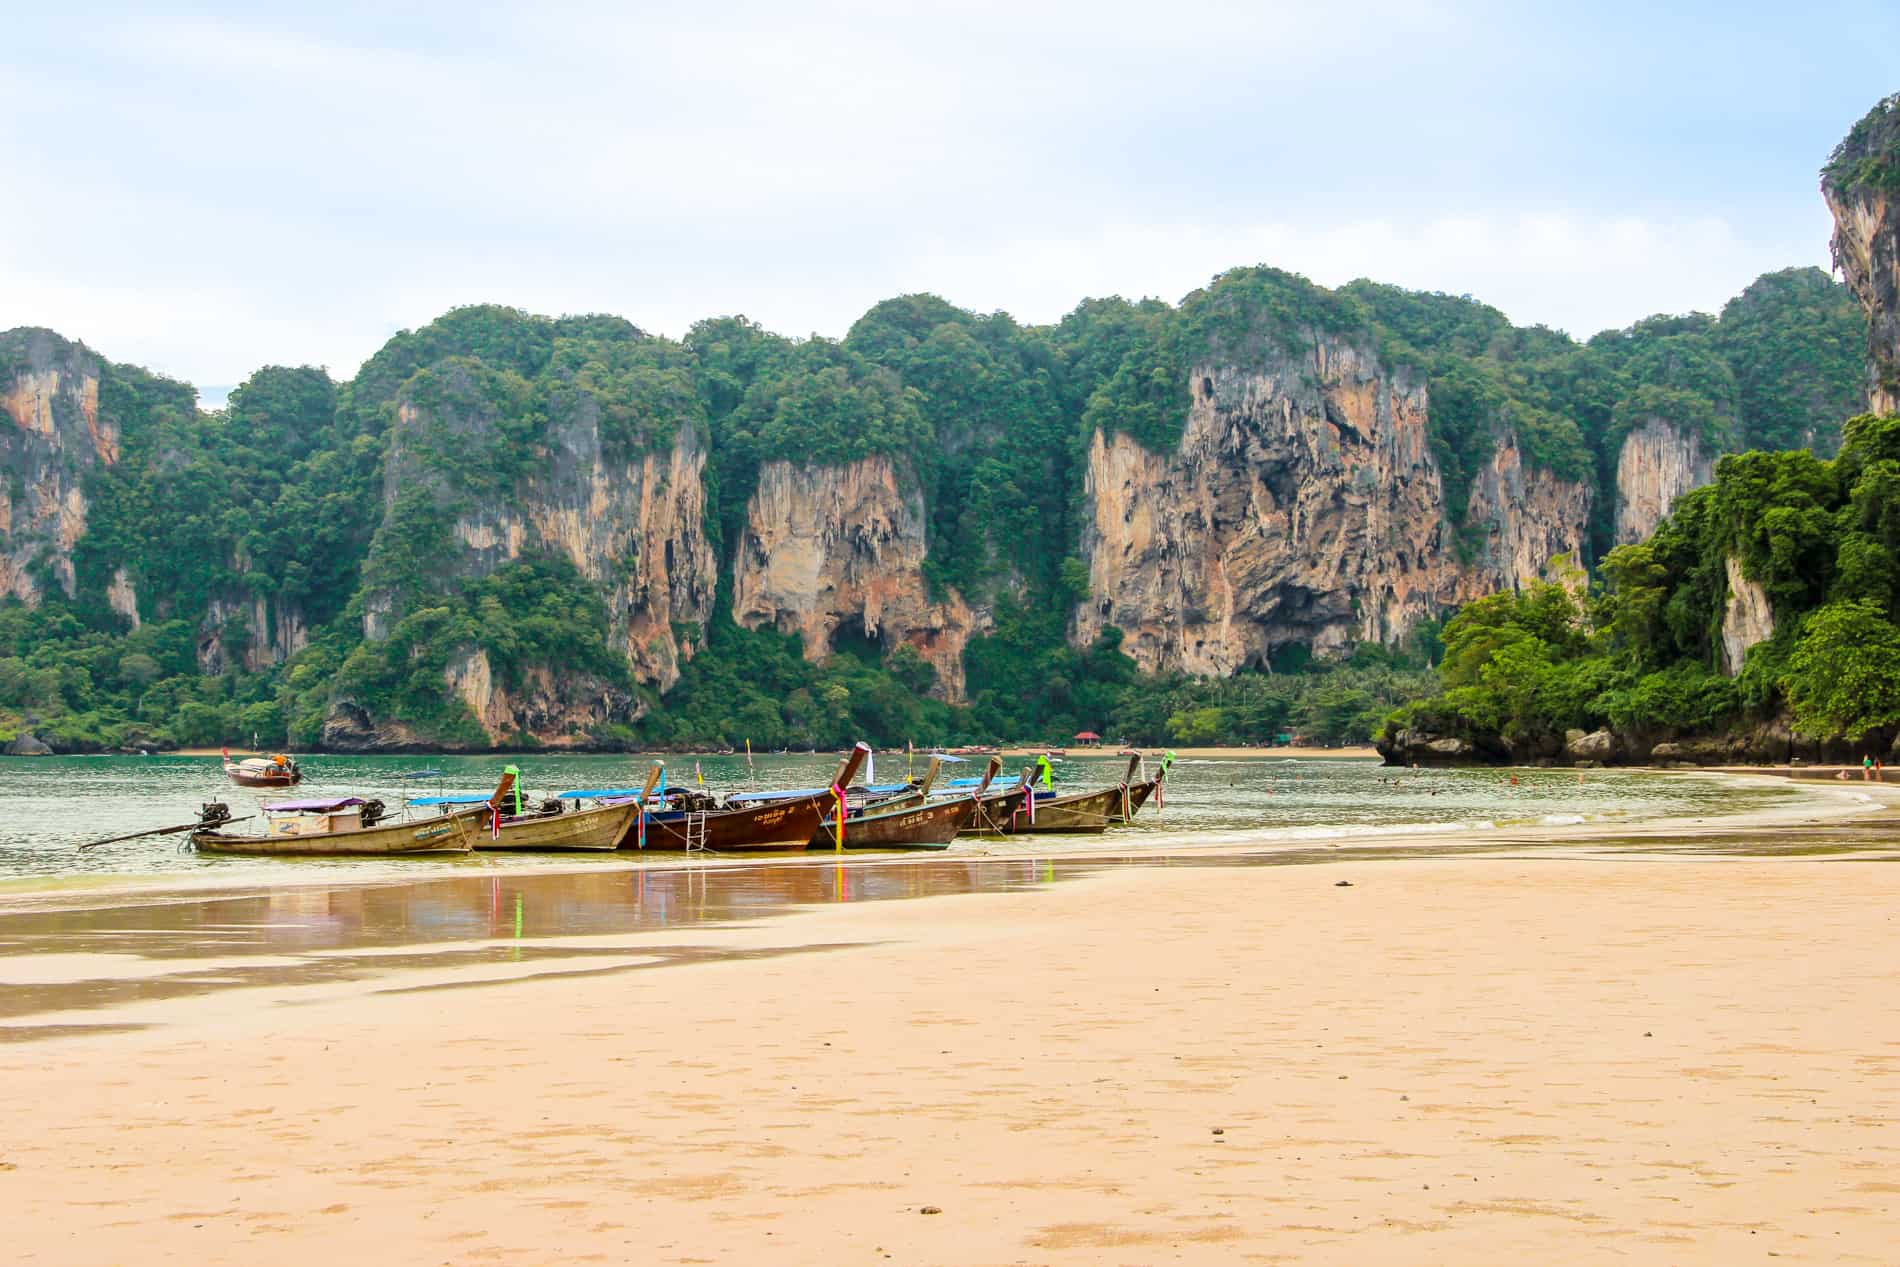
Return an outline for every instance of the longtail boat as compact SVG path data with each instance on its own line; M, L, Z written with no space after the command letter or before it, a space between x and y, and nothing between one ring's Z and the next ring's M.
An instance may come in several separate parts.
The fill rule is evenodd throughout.
M1159 791L1168 771L1168 762L1165 758L1153 778L1124 783L1125 795L1121 804L1116 806L1111 815L1111 823L1124 824L1132 821L1141 808ZM1139 754L1132 754L1130 777L1138 770L1141 758Z
M882 795L868 797L856 804L847 803L847 825L855 817L906 808L915 808L929 802L942 766L942 757L932 756L922 779L899 787Z
M970 831L983 834L1006 834L1018 811L1024 807L1032 793L1029 769L1025 770L1018 784L1001 793L992 793L978 799Z
M929 804L880 810L845 818L842 847L838 840L839 826L834 817L821 820L808 845L814 849L945 849L974 819L978 803L974 797L962 797Z
M1123 815L1130 798L1131 784L1138 769L1140 757L1132 757L1121 784L1098 791L1073 794L1027 802L1013 815L1006 830L1008 834L1097 833L1124 821Z
M717 852L786 851L806 849L824 815L837 811L842 790L855 775L869 749L858 743L845 758L831 786L818 792L732 809L693 809L649 811L645 814L645 848L667 850L705 850Z
M521 794L518 768L508 765L495 792L486 798L446 796L415 798L408 803L413 806L477 804L486 808L485 829L479 832L473 846L479 850L615 850L632 827L639 812L639 804L614 804L585 809L569 806L569 798L556 798L532 807Z
M232 760L228 747L221 749L223 769L228 778L236 785L249 788L273 788L293 786L302 780L302 771L295 760L285 754L274 754L269 757L252 757L237 761Z
M217 831L229 818L222 805L205 807L225 812L221 815L206 814L203 828L192 833L190 842L203 853L293 856L468 854L489 812L485 806L472 806L431 818L383 822L383 802L353 796L268 803L263 807L268 819L264 834L240 835Z

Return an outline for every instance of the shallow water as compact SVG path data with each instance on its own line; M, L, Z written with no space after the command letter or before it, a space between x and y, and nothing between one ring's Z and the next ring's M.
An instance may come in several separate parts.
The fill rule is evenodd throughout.
M816 953L838 948L826 940L765 950L713 945L695 937L704 930L819 905L1028 890L1121 867L1296 867L1352 863L1359 883L1369 882L1363 866L1396 859L1440 859L1479 854L1502 858L1759 857L1831 856L1900 861L1891 819L1610 836L1567 842L1503 832L1474 837L1287 843L1241 852L1083 857L821 856L726 863L654 859L651 865L561 873L440 871L424 877L336 877L338 883L253 886L243 891L123 894L84 904L0 912L0 1042L18 1042L163 1025L177 1017L130 1007L184 1002L243 988L323 986L372 991L421 992L523 979L462 970L494 969L541 978L589 976L708 961ZM611 940L636 933L654 934L633 944ZM401 974L439 974L424 982Z
M309 780L293 793L245 790L228 784L215 757L115 757L0 759L0 896L149 876L186 881L253 883L289 878L346 882L392 876L492 873L565 861L584 865L602 855L478 854L465 858L369 859L257 859L199 856L172 837L149 838L77 852L78 842L193 820L202 802L222 800L241 816L285 795L361 794L399 805L406 794L489 790L505 761L492 757L314 757L305 762ZM1393 771L1363 759L1283 759L1270 757L1176 762L1161 805L1144 808L1136 825L1113 830L1110 839L1141 848L1232 843L1296 845L1370 831L1409 835L1524 825L1638 821L1667 815L1747 812L1800 795L1791 787L1642 772L1527 770L1511 775L1499 770ZM695 768L714 789L818 786L830 780L837 758L800 755L745 757L667 758L670 780L696 781ZM513 757L531 794L640 783L649 761L634 756L560 756ZM957 841L948 855L1045 856L1097 847L1101 837ZM1063 789L1080 790L1118 782L1125 758L1071 757L1058 766ZM906 773L903 757L886 755L878 764L878 778L890 782ZM423 768L442 771L439 778L404 783L403 773ZM951 772L976 772L974 761Z

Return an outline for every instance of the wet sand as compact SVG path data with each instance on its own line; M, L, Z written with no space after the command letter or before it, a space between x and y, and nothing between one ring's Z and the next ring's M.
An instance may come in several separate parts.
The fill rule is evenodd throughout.
M1042 870L1031 860L701 868L670 878L613 873L305 890L125 910L55 911L0 920L0 998L32 1039L0 1045L0 1198L15 1258L27 1262L330 1262L1233 1263L1889 1261L1900 1236L1900 972L1893 953L1900 886L1890 816L1742 835L1480 843L1497 856L1310 850L1294 866L1211 858ZM662 922L626 893L637 884L674 884ZM942 892L948 869L970 876L961 893L871 903L846 898Z

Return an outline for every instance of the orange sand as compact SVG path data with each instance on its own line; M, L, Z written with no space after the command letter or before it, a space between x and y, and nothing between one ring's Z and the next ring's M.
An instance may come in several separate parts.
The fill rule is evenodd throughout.
M0 1046L0 1201L11 1258L26 1263L878 1263L1697 1263L1892 1262L1900 1231L1900 958L1894 954L1900 868L1866 862L1430 860L1309 867L1131 869L1038 892L899 901L811 910L759 925L599 939L602 949L717 947L748 958L618 971L624 959L474 968L429 965L433 947L369 980L253 990L48 1020L155 1022L153 1030Z

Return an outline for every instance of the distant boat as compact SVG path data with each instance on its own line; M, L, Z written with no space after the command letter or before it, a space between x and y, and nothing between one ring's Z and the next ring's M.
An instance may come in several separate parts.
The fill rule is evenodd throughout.
M241 787L262 788L288 787L301 782L303 775L300 767L295 760L285 754L274 754L268 757L253 757L233 762L227 746L222 750L223 770L233 783Z

